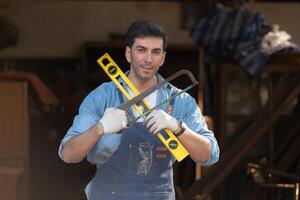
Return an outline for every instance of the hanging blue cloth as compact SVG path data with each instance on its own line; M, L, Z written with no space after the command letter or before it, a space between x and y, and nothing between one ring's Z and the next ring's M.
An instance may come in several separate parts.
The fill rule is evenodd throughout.
M217 60L223 58L228 58L233 59L233 61L241 65L250 76L255 76L263 69L267 62L269 57L272 53L285 51L286 52L299 52L299 46L287 41L291 38L281 37L283 34L277 34L277 38L271 37L265 34L277 30L273 30L273 25L268 21L264 17L260 12L254 12L248 9L241 7L238 9L227 8L220 4L216 4L215 8L212 11L209 16L200 19L195 22L190 32L190 36L194 39L199 46L203 47L205 54L205 60L208 62L212 60ZM279 38L281 42L272 43L271 41Z

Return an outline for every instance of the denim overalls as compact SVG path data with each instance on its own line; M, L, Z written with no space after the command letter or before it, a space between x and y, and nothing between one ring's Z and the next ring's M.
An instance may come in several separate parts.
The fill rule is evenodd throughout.
M106 163L99 167L92 181L89 200L175 200L175 193L173 185L173 171L172 166L173 162L171 153L168 150L157 137L151 134L142 123L138 122L129 128L123 130L121 138L121 143L116 151ZM171 101L168 108L172 107L173 101Z

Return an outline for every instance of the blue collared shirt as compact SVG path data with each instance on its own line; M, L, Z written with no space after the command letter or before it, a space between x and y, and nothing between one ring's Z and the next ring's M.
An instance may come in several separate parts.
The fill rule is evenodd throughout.
M111 81L102 84L85 97L79 109L79 113L74 119L73 123L61 142L59 149L59 155L62 159L61 152L64 144L71 138L89 129L99 121L107 108L113 107L117 107L122 103L120 97L120 92L113 82ZM211 144L212 150L209 160L200 164L204 166L208 166L218 161L219 157L219 147L213 132L210 131L207 126L203 116L194 98L187 93L184 93L176 97L174 104L172 116L178 120L186 123L188 127L197 133L208 138ZM100 166L106 162L117 149L121 140L121 134L111 134L109 135L104 135L92 149L87 156L88 161L93 164ZM174 92L179 92L180 90L170 84L166 84L157 90L157 104L171 97ZM167 104L161 106L160 109L166 110ZM159 74L158 77L159 81L164 80Z

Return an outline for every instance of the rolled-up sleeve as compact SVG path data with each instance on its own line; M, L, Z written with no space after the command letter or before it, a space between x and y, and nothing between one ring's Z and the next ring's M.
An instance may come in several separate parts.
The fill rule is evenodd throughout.
M79 112L75 117L72 125L62 140L59 147L58 154L62 160L62 150L65 144L72 138L84 132L93 126L103 115L105 109L111 107L117 107L121 103L116 92L116 88L112 82L103 84L90 93L83 101L79 108ZM87 160L92 164L101 165L107 161L113 153L117 150L121 140L121 134L112 134L103 136L90 151L87 156ZM75 161L80 162L81 160Z
M72 138L82 133L87 130L94 125L100 119L101 115L103 112L100 108L104 106L101 106L102 102L100 101L96 102L95 98L95 94L92 92L85 98L80 106L79 110L78 115L74 118L72 126L71 126L66 134L62 140L59 147L58 154L61 159L63 159L62 156L62 150L66 142L67 142ZM80 162L82 160L80 160L76 162Z
M211 155L209 159L205 162L196 162L203 166L209 166L215 163L219 160L219 156L220 152L217 140L216 139L213 132L210 130L208 128L204 118L196 102L192 97L188 96L187 95L186 107L187 107L185 115L184 120L188 126L190 128L197 133L200 134L208 139L209 139L211 146Z

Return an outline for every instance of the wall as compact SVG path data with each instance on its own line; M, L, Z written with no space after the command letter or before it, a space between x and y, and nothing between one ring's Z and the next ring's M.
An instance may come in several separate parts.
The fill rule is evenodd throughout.
M16 47L5 49L0 52L0 57L75 57L79 55L80 46L85 41L109 41L109 33L124 33L128 25L134 20L144 18L156 20L166 27L170 38L170 43L193 44L188 35L188 31L181 28L180 23L181 12L179 2L164 1L162 2L155 1L129 2L116 1L110 2L105 1L65 0L10 0L10 5L6 11L12 20L16 22L20 31L19 43ZM291 33L297 42L300 43L300 28L299 24L300 12L300 4L249 4L248 6L253 9L262 11L270 21L280 24L282 28Z
M15 0L14 4L10 9L11 18L16 21L20 29L20 36L18 46L1 52L2 55L13 55L25 57L37 56L46 57L57 57L72 56L78 54L78 47L85 41L108 41L108 33L124 33L128 25L134 20L143 18L155 20L166 26L171 42L187 43L189 39L185 31L180 29L180 6L178 2L120 2L116 1L110 2L98 1L75 1L27 0L23 1L19 0Z

